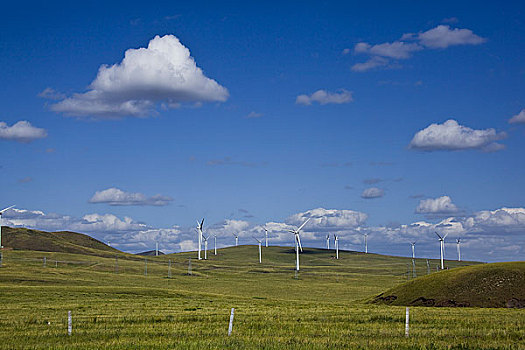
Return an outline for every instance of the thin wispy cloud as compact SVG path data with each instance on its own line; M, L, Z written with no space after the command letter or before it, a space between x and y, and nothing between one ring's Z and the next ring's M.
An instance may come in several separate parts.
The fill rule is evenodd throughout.
M349 103L353 101L352 92L342 89L336 92L331 92L324 90L319 90L309 95L304 94L297 96L296 100L296 104L308 106L314 104L312 103L317 103L321 105L332 104L340 104Z
M89 203L96 204L108 204L112 206L165 206L171 203L174 199L168 196L158 195L149 197L141 193L126 192L117 188L108 188L108 189L96 192L89 201Z
M223 158L217 159L213 159L206 162L207 166L226 166L233 165L247 167L256 167L260 165L262 165L258 163L245 161L239 161L235 160L231 157L228 156Z
M475 149L490 152L501 150L504 148L504 145L497 142L507 137L506 132L497 132L494 128L478 130L461 125L456 121L451 119L441 124L432 124L424 129L417 132L410 143L408 148L423 151L451 151Z
M144 117L155 113L158 106L164 109L178 108L184 104L199 104L205 102L225 102L229 96L228 90L220 85L216 81L205 76L202 70L197 65L188 48L181 43L178 38L172 35L161 36L157 36L150 41L147 48L130 49L125 52L125 56L122 62L109 66L104 64L100 67L96 78L89 86L89 91L82 93L77 93L51 105L51 109L67 116L88 117L99 119L117 118L126 116L139 117Z
M352 70L358 72L362 72L381 67L394 67L396 61L409 59L416 52L428 49L444 49L451 46L464 45L478 45L486 42L486 39L474 34L471 30L467 29L452 28L448 25L442 24L424 32L403 34L400 40L378 44L371 44L364 42L360 42L355 45L353 50L356 55L367 55L370 57L367 61L354 64Z

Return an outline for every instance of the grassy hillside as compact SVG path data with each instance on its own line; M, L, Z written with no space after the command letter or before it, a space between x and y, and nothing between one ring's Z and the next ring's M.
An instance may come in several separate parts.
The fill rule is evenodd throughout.
M393 288L383 293L374 299L374 302L395 305L440 306L502 307L525 307L525 262L509 262L505 263L496 263L471 266L445 271L416 279Z
M334 259L333 251L307 248L301 256L301 271L296 279L294 269L295 256L293 249L285 247L263 248L263 264L258 264L257 246L238 246L219 250L217 257L211 253L209 261L197 261L194 252L151 257L122 256L110 258L66 253L5 250L3 264L0 271L0 343L4 348L109 349L139 349L162 348L193 349L316 349L339 348L417 349L519 349L525 340L525 315L521 310L505 309L441 308L411 308L411 338L404 338L404 307L372 305L360 301L407 281L406 271L411 259L342 251L339 260ZM233 306L236 310L232 337L227 336L229 313ZM67 337L67 310L73 311L73 336ZM416 267L419 275L426 274L426 262L418 259ZM190 256L192 275L187 275ZM43 257L47 257L47 266L42 265ZM458 262L447 262L454 267Z
M47 232L22 228L12 228L3 226L2 229L2 243L5 248L17 250L27 250L68 253L101 256L113 256L116 254L125 254L111 247L89 236L84 234L65 231L57 232Z

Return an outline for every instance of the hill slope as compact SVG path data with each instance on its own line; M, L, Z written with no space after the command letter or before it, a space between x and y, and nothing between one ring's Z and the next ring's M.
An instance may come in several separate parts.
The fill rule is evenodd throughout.
M525 262L509 262L507 263L495 263L470 266L437 273L422 277L395 287L374 298L373 303L384 303L392 305L437 306L461 306L484 307L525 307Z
M116 254L125 254L118 250L107 245L89 236L84 234L65 231L57 232L49 232L20 228L12 228L3 226L2 229L2 243L4 247L16 250L27 250L68 253L89 255L104 256L110 257Z

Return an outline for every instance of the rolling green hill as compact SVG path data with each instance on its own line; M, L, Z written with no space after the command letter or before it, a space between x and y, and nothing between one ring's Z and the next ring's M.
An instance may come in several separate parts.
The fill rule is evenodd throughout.
M432 306L489 307L525 307L525 262L509 262L505 263L495 263L464 267L424 276L395 287L374 298L373 302L394 305Z
M2 244L6 249L55 252L101 256L115 256L115 254L125 254L87 235L79 233L65 231L55 232L49 232L20 228L12 228L3 226L2 229Z

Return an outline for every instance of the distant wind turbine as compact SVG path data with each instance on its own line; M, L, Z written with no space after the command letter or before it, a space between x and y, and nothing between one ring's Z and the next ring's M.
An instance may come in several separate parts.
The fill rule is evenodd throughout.
M265 247L268 248L268 231L264 226L263 228L265 232Z
M235 238L235 246L238 246L238 240L239 234L237 233L232 233L232 234Z
M262 240L260 240L255 237L252 237L258 242L259 258L259 263L262 263Z
M217 241L217 237L215 233L214 235L214 255L217 255L217 243L216 245Z
M8 207L0 211L0 248L3 248L2 241L1 242L2 225L3 223L2 214L6 211L15 207L14 205L9 207Z
M198 260L202 260L201 255L202 242L203 234L203 229L204 217L201 222L197 221L198 227L197 225L198 241Z
M413 243L409 243L411 244L412 252L412 259L415 259L415 248L416 242L411 242Z
M329 245L330 239L330 237L328 233L326 237L327 250L331 249L330 248L330 243Z
M300 236L299 234L302 228L307 224L310 219L309 217L297 230L290 230L288 231L294 234L295 241L296 257L296 269L298 272L300 268L299 265L299 248L302 252L302 246L300 240Z
M208 237L202 236L202 238L204 242L204 260L207 260L208 242L209 235Z
M461 257L460 244L461 241L460 238L457 238L456 243L457 241L457 249L458 257L458 261L461 261Z
M447 232L444 236L440 236L437 232L434 233L438 236L440 243L440 254L441 268L443 271L444 267L444 240L448 234Z
M159 250L159 245L157 241L156 244L155 256L158 256Z
M368 235L369 234L364 234L365 251L365 253L368 253L367 239Z
M339 257L339 240L337 235L335 233L334 236L335 243L334 243L336 251L336 259L340 258Z

